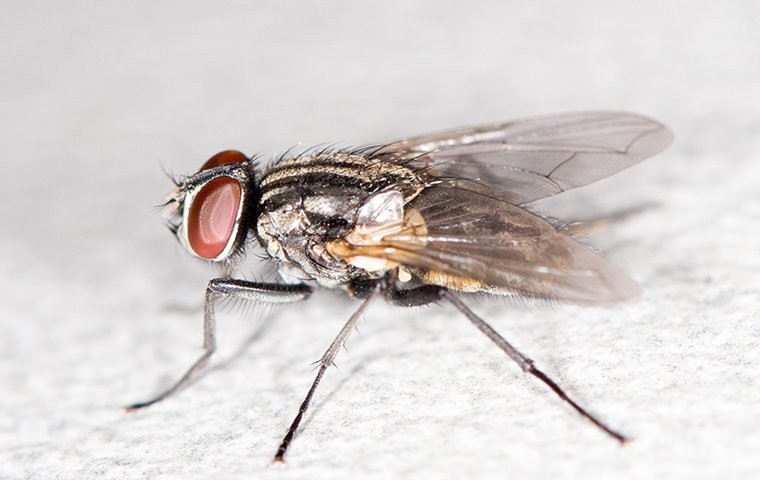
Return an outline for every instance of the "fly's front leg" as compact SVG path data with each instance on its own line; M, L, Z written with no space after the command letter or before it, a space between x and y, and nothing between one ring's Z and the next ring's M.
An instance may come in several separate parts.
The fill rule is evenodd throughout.
M165 399L182 389L192 382L206 365L209 359L216 349L215 303L221 299L230 296L252 301L275 304L280 303L290 303L308 298L312 288L305 284L291 285L251 282L242 280L222 278L210 280L206 290L204 309L204 352L181 378L176 384L154 398L147 401L135 403L125 408L128 412L149 406Z

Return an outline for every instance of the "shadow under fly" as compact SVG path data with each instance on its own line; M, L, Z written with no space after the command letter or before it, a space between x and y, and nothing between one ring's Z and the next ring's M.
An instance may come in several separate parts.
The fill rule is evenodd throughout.
M152 399L129 406L129 411L146 407L167 398L193 381L215 351L215 304L226 297L269 303L289 303L307 299L316 287L338 289L362 301L319 360L317 374L273 459L282 462L323 376L370 302L378 296L403 307L445 302L454 307L522 369L539 380L588 421L621 443L627 438L577 403L553 380L462 302L460 293L481 293L590 304L624 301L639 295L639 286L597 252L571 238L573 230L556 225L526 208L526 204L602 179L664 150L672 141L672 133L660 123L636 114L598 111L554 115L447 131L364 148L309 150L298 155L283 155L265 169L259 169L259 158L228 150L211 157L194 175L179 178L167 197L165 215L169 228L193 257L222 266L223 276L210 281L206 290L204 314L204 353L174 386ZM257 243L277 266L281 283L266 283L230 278L249 243Z

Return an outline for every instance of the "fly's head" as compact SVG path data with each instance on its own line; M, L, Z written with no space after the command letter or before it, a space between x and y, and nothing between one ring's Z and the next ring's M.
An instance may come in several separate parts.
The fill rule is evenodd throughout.
M205 162L198 172L193 175L181 178L177 183L177 187L167 195L166 208L163 215L169 227L183 246L194 256L206 261L219 263L226 267L232 266L243 251L248 229L249 220L255 216L257 191L255 184L253 161L240 152L231 150L218 153Z

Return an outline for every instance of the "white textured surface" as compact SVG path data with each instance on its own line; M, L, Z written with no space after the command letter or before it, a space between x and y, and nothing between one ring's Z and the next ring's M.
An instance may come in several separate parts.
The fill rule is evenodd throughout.
M760 245L760 9L757 2L629 2L627 6L601 1L526 2L517 7L488 2L246 2L6 2L0 22L0 143L2 147L0 186L0 478L341 478L347 476L409 478L752 478L760 468ZM159 168L191 173L213 152L232 146L248 152L280 152L296 142L376 142L453 126L550 112L594 108L624 109L648 114L672 126L678 141L667 153L601 183L555 199L546 207L588 216L640 203L658 202L661 206L593 239L647 289L640 302L612 308L525 309L491 301L474 307L583 403L636 440L622 448L603 436L505 358L489 342L450 309L403 310L376 303L325 380L284 467L270 468L270 458L313 377L312 365L355 306L329 293L281 311L267 323L229 314L220 316L221 351L211 372L177 398L130 416L119 408L168 386L200 352L202 291L211 273L182 254L150 208L169 187ZM244 338L264 326L247 350Z

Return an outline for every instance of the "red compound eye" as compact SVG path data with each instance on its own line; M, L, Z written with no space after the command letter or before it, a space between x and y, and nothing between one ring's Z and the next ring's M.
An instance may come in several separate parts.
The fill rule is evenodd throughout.
M212 260L218 257L225 249L232 239L238 212L241 206L241 184L236 180L229 177L220 177L209 182L203 186L194 198L187 218L187 229L189 245L195 254L202 258ZM207 164L216 158L214 156Z
M233 163L243 163L248 161L248 158L241 152L233 150L227 150L216 154L204 163L200 170L201 171L213 168L221 165Z

